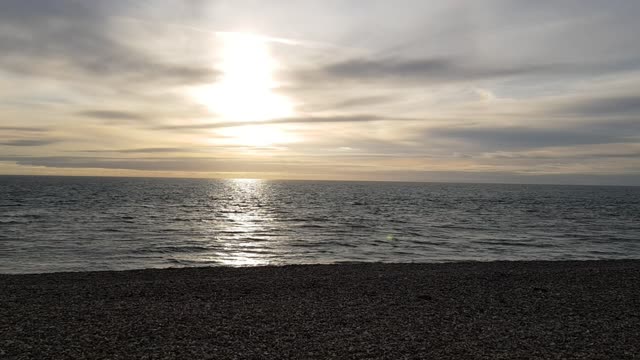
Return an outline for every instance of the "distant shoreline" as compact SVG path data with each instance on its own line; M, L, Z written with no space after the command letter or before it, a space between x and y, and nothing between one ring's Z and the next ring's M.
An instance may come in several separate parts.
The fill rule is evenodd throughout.
M471 358L598 358L633 359L640 353L637 337L640 331L640 260L599 260L595 261L512 261L423 264L387 264L297 265L254 267L222 267L0 275L0 357L33 358L240 358L278 359L283 358L431 358L448 359Z
M596 187L629 187L633 188L640 187L640 184L606 184L590 183L580 184L566 183L544 182L537 183L517 182L491 182L493 181L479 182L444 181L392 180L368 180L346 179L296 179L274 178L250 178L253 180L287 182L319 182L334 183L338 182L361 183L422 184L439 184L482 185L492 185L557 186ZM236 178L232 177L225 178L219 177L199 177L155 176L142 175L138 176L130 175L64 175L36 174L0 174L0 177L39 177L62 178L94 178L98 179L102 178L113 179L162 179L185 180L205 180L226 181L240 179L244 179L239 177Z

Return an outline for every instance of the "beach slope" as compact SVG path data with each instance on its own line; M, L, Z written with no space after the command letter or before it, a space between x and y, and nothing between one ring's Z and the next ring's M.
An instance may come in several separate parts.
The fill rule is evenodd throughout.
M319 265L243 268L202 268L23 275L0 275L0 358L17 359L69 358L230 359L325 359L329 358L440 359L508 359L521 358L640 359L640 261L628 261L451 263L447 264L373 264Z

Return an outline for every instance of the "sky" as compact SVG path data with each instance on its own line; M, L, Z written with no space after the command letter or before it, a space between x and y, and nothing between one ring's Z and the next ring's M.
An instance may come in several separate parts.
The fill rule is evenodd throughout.
M637 0L526 1L522 0L308 1L178 0L141 1L3 0L0 4L0 174L241 178L640 185L640 48L638 44L640 4Z

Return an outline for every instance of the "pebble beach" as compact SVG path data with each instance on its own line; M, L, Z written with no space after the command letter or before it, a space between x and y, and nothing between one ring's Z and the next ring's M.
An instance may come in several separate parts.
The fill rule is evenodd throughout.
M507 262L428 264L373 264L305 265L240 268L225 267L139 270L108 272L78 272L20 275L0 275L0 359L176 359L474 359L639 359L640 352L640 260L609 261Z

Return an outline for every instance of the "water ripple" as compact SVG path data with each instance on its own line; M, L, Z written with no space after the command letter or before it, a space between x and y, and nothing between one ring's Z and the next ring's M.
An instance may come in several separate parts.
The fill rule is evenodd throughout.
M33 177L0 177L0 273L125 269L179 266L245 266L273 264L377 262L431 262L503 260L625 258L640 257L640 188L618 187L335 182L263 181Z

